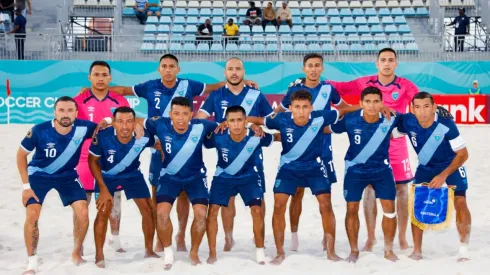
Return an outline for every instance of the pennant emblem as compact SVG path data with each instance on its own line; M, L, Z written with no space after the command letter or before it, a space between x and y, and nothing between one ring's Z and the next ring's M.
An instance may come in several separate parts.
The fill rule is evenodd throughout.
M326 100L327 96L327 93L322 93L322 95Z
M252 104L252 100L246 100L246 102L249 106L250 105Z
M192 136L191 139L195 144L198 140L198 137L196 136Z
M318 126L312 126L312 131L315 132L318 130Z
M81 141L81 139L75 139L73 140L76 145L79 145Z
M280 186L281 180L276 180L275 182L275 186L276 188Z
M111 107L113 108L110 108L112 114L116 109L116 107Z
M399 93L400 92L396 91L392 93L392 97L395 101L396 100L399 98Z
M441 138L441 136L439 135L435 135L434 137L436 141L439 141Z
M250 154L253 150L253 147L248 147L247 150Z
M138 153L140 152L141 148L142 147L138 147L134 149L136 150L135 151Z
M183 97L184 93L183 91L179 91L178 93L181 97L182 95Z
M382 127L381 129L383 133L386 133L387 129L386 125L385 127Z

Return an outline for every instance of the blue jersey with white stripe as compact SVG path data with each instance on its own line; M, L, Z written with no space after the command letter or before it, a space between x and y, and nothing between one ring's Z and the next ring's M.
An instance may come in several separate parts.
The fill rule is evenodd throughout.
M273 110L263 93L247 86L244 86L242 91L237 95L231 92L226 85L211 93L206 100L200 110L206 113L210 116L214 114L216 122L220 123L225 121L225 117L226 109L231 106L240 106L244 108L247 116L264 117L273 113Z
M170 118L160 117L154 117L145 120L145 127L151 134L155 135L159 138L164 154L164 158L163 167L160 176L168 174L174 180L192 180L197 178L206 176L206 169L203 162L202 144L206 136L211 133L216 129L217 124L208 120L192 119L186 133L180 134L175 131Z
M165 117L169 117L171 102L174 97L187 97L192 103L194 97L200 95L205 91L206 85L204 83L188 79L182 79L178 78L175 86L171 88L168 88L163 85L161 79L155 79L133 86L133 91L136 96L147 99L148 108L148 117L160 116Z
M266 118L265 123L266 127L280 131L281 137L282 149L280 163L280 168L301 171L318 167L321 167L320 158L322 150L317 150L322 147L324 136L323 131L324 127L336 122L339 114L337 110L329 111L312 111L309 122L303 126L298 126L294 123L292 113L290 112L278 113Z
M22 141L21 145L26 151L30 152L36 150L32 159L28 165L28 175L56 177L76 176L77 174L75 169L79 160L83 141L92 137L97 124L84 120L75 119L70 132L65 135L61 135L56 131L53 120L41 123L33 127Z
M90 154L99 157L99 162L104 179L119 178L128 178L142 174L139 170L140 164L139 157L140 155L146 147L151 147L155 145L155 138L145 129L145 135L139 139L133 137L128 143L124 144L117 139L115 128L110 128L98 133L97 137L93 139L89 149Z
M257 167L257 163L261 161L260 156L260 147L268 147L273 144L274 139L271 134L267 134L262 138L254 136L253 132L247 129L247 134L242 141L238 142L233 141L228 131L222 134L215 134L206 139L204 142L205 148L216 148L218 156L218 159L215 176L223 178L234 178L232 179L246 178L254 175L258 175L259 170L263 167Z
M399 114L389 120L386 119L379 113L379 120L374 123L369 123L364 120L363 115L363 110L360 110L346 115L335 124L331 124L330 128L333 133L341 133L346 132L348 136L350 144L345 157L346 165L346 169L352 169L349 171L360 172L378 171L376 169L384 169L389 166L388 152L390 141L390 135L393 130L399 123L401 115Z
M331 85L326 83L319 83L315 88L310 88L302 84L294 86L288 88L288 90L281 103L281 104L286 110L291 105L290 97L294 92L300 90L304 90L308 91L312 95L313 105L313 110L321 111L322 110L331 110L331 104L338 105L343 101L335 88ZM324 138L323 145L322 158L332 158L332 150L331 146L332 144L330 135L326 135Z
M464 141L460 135L458 128L453 120L442 118L436 115L434 123L428 128L422 128L414 114L404 114L401 122L398 126L398 131L407 134L412 145L412 146L418 155L419 162L419 166L424 166L428 168L446 168L452 162L456 155L455 151L458 151L466 146Z

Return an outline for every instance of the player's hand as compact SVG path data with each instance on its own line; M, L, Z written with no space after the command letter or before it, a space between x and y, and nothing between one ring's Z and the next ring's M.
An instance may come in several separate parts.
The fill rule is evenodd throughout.
M390 108L391 107L384 106L381 111L382 115L389 121L391 120L391 116L397 117L396 116L396 111L395 113L394 109Z
M40 201L32 189L26 189L28 190L23 190L22 195L22 202L25 207L27 203L30 198L34 198L38 203Z
M81 89L77 95L79 95L87 91L90 91L90 88L85 87Z
M454 120L454 118L450 112L445 108L441 106L438 105L437 108L436 112L438 115L439 116L443 118Z
M221 122L216 128L214 132L216 134L220 133L221 135L227 128L228 130L228 127L226 123L227 122Z
M302 77L304 78L299 78L294 81L290 83L288 87L292 87L297 85L305 83L306 79L307 78Z
M433 178L429 184L429 188L436 189L438 189L442 187L442 186L445 182L447 177L441 174L439 174Z
M257 136L261 138L265 136L265 134L263 130L260 126L253 124L249 127L255 134L255 136Z
M136 139L139 139L145 136L145 132L143 126L137 123L135 125L134 133L135 131Z
M254 81L250 80L244 80L244 84L248 86L250 86L256 89L260 88L259 87L258 83Z
M109 211L113 205L113 198L109 192L105 187L104 189L100 191L98 198L96 202L96 206L97 210L102 212Z

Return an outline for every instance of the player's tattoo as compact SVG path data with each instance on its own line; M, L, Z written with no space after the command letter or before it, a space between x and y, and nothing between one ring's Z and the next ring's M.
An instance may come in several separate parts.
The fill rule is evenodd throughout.
M39 234L38 221L35 221L34 225L34 229L32 233L32 251L33 255L35 255L37 251L38 242L39 238Z

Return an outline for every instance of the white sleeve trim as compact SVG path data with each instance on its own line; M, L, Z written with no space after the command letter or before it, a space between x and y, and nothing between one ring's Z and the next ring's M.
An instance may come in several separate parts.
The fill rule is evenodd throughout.
M203 83L204 87L203 85L203 90L201 92L199 96L201 96L205 93L206 87L206 83Z
M31 153L33 151L31 150L26 149L21 143L20 147L25 151L28 153Z
M288 110L289 109L285 107L282 103L281 101L280 105L284 110Z
M460 136L457 137L449 141L452 149L453 149L454 152L456 152L466 147L466 145L464 139Z
M203 109L199 109L200 110L198 112L202 111L203 113L204 111L205 115L206 113L209 118L211 116L207 111Z
M334 122L329 125L333 124L336 124L338 122L340 113L339 112L337 109L332 110L334 111L338 114L337 115L335 122Z
M406 134L399 131L397 127L393 129L392 134L393 138L399 138L405 136L406 136Z
M135 96L139 98L139 97L135 91L135 86L132 86L132 90L134 95Z
M146 124L146 123L148 119L149 118L145 118L143 123L143 127L146 129L147 129Z
M265 118L270 116L274 114L275 113L273 110L272 112L264 117Z
M334 104L334 106L339 106L342 102L343 104L343 101L341 97L340 100L337 104Z
M271 141L271 143L265 147L271 147L274 142L274 135L273 134L269 134L272 136Z
M94 156L96 157L100 157L101 155L96 154L89 149L89 153Z

